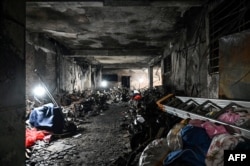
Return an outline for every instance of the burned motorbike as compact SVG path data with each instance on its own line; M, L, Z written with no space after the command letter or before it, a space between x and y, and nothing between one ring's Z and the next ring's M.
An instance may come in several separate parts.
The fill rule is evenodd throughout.
M74 106L76 117L78 117L83 116L89 114L87 115L92 115L97 114L103 111L108 109L108 105L107 102L108 98L106 94L98 91L95 93L93 93L89 96L87 98L86 96L84 100L79 103L74 104Z
M165 137L166 136L168 132L179 119L177 119L174 117L165 113L158 108L156 104L157 99L159 94L157 93L154 97L155 91L151 91L147 93L147 95L142 97L139 101L133 103L138 103L134 106L130 107L129 111L131 118L128 130L130 134L130 144L132 151L127 162L127 166L131 166L136 159L135 159L137 155L138 154L152 141L157 138Z
M170 128L169 127L167 122L169 121L169 117L165 114L156 108L152 111L147 109L146 106L140 106L136 109L130 109L131 115L133 117L128 127L128 130L130 134L130 145L132 150L134 150L144 143L151 140L155 138L158 133L162 136L162 135L166 134L166 129ZM162 133L159 133L160 128Z

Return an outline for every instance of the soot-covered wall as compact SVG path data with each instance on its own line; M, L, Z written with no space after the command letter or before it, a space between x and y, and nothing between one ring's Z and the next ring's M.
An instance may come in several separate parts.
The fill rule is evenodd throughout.
M109 70L103 71L103 74L117 74L118 78L118 81L116 82L109 82L108 86L112 88L113 87L120 87L122 86L121 79L123 76L127 76L130 77L130 89L138 89L149 88L149 77L148 68L136 69L130 68L132 69L125 69ZM162 85L161 68L160 66L156 66L154 67L153 68L153 86L160 86Z
M163 62L164 65L162 74L163 78L163 85L167 93L175 93L181 95L192 96L197 97L218 98L218 74L210 75L208 73L208 57L209 53L207 47L208 49L207 30L207 26L206 22L207 16L203 9L192 9L185 13L185 25L180 33L176 34L176 38L169 42L169 45L165 48L164 55L164 59L169 62Z
M201 8L192 8L184 14L182 31L180 33L176 33L176 37L170 41L164 52L163 69L163 80L166 91L174 93L182 91L182 95L198 97L249 100L249 93L248 89L249 81L249 60L248 47L249 39L248 35L250 26L249 19L249 1L245 0L233 1L227 2L229 1L214 1Z
M235 1L230 1L231 2L225 1L211 1L207 6L199 7L193 7L186 11L184 15L181 19L182 24L179 24L182 30L174 32L174 38L170 40L164 51L164 57L162 61L162 74L163 86L167 92L196 97L215 98L241 99L245 100L249 100L249 94L247 90L245 90L248 84L248 79L249 69L239 63L239 75L242 74L242 78L237 79L242 81L240 82L230 77L230 82L236 82L233 86L229 85L228 78L224 77L226 72L226 77L233 72L232 67L227 67L226 71L224 70L225 64L218 64L223 57L219 56L218 50L221 49L218 41L224 37L237 32L244 36L241 32L246 29L248 30L250 26L249 21L249 2L245 0ZM249 58L245 60L242 64L246 64ZM242 52L242 51L237 51L236 55ZM226 96L225 94L224 90L228 91ZM226 89L222 86L226 85ZM248 42L245 39L244 43ZM229 12L233 10L236 12ZM217 51L218 54L213 53ZM239 87L238 85L243 85Z
M72 60L64 57L63 55L68 51L62 46L53 40L45 37L39 34L33 34L27 32L26 35L26 94L28 98L33 98L33 89L40 83L37 71L45 84L46 84L49 91L54 95L64 92L72 93L74 91L81 91L91 86L91 83L88 82L91 72L87 71L92 69L91 68L83 72L82 68ZM36 70L37 72L33 72Z

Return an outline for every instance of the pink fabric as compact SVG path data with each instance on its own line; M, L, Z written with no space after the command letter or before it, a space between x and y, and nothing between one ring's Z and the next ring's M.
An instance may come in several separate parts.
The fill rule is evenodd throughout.
M201 127L205 129L210 138L213 138L215 135L228 133L226 129L223 125L217 125L211 122L207 121L201 124Z
M219 120L226 123L233 124L240 119L240 115L239 114L234 112L230 109L230 110L224 113L218 117L218 121Z
M216 135L226 133L228 133L226 129L223 125L217 125L209 121L204 121L197 119L193 119L189 121L189 124L196 127L200 127L205 129L210 138L212 138Z

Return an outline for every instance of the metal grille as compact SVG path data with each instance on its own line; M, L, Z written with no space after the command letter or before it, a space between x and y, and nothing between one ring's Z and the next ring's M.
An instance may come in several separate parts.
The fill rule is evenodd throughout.
M225 0L220 4L213 10L209 13L209 25L210 45L209 66L209 73L211 74L218 73L219 71L219 38L220 38L224 36L242 31L250 28L250 19L249 4L250 4L248 0Z
M164 73L172 72L171 71L172 61L171 63L172 60L171 55L168 55L164 60Z

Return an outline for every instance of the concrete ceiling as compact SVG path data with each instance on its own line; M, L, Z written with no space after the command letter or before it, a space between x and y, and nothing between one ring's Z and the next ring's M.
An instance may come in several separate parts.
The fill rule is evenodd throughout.
M179 28L182 26L182 20L184 13L192 7L197 7L201 6L201 0L167 0L163 1L143 0L105 0L101 1L94 0L90 1L65 2L26 2L26 28L28 32L43 34L48 37L53 39L67 48L69 52L65 57L74 59L79 64L88 62L97 65L101 65L105 68L136 68L147 67L158 62L162 55L164 49L168 44L169 40L178 35Z

